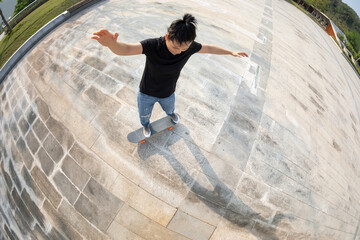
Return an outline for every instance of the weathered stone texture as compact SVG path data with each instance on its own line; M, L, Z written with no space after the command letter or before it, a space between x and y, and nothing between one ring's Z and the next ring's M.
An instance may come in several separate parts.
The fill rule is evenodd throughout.
M26 118L21 118L20 122L19 123L19 127L23 135L25 135L29 129L29 123L24 119Z
M110 116L114 116L121 106L121 103L120 103L109 96L105 94L99 90L93 87L90 87L85 93L88 98L96 104L97 108L98 109L102 112L109 114Z
M25 188L22 192L21 197L27 207L31 213L34 218L36 219L38 224L43 228L45 227L45 218L38 206L31 198L28 192L27 192Z
M38 116L39 115L43 121L46 121L50 116L49 108L48 107L46 103L42 99L38 97L35 102L36 104Z
M22 185L18 176L18 173L16 171L12 162L9 162L9 172L11 177L11 181L14 183L17 188L18 191L21 191L22 189Z
M37 154L37 157L40 163L42 169L48 177L51 174L54 168L55 163L54 162L50 157L47 152L46 152L44 148L40 148L40 149Z
M53 160L57 163L61 160L64 155L64 151L62 146L59 143L54 137L52 134L49 134L45 140L44 141L43 147Z
M27 146L26 147L26 142L22 139L24 138L19 138L19 139L16 144L17 147L22 157L22 159L28 169L31 169L34 159L29 150Z
M20 229L20 232L24 235L29 235L30 237L34 237L33 236L30 225L29 224L23 217L19 210L20 209L16 209L15 211L14 218ZM15 228L15 226L10 226L13 227Z
M32 107L30 107L27 111L25 115L26 117L26 119L31 126L35 120L37 117L37 116Z
M70 154L79 166L86 171L86 172L100 183L105 186L111 186L117 175L117 174L114 169L105 164L103 164L102 160L98 158L93 154L87 151L78 144L76 142L70 151ZM65 159L65 163L66 165L66 161Z
M15 120L12 119L10 123L9 122L9 127L12 134L14 140L17 141L18 137L19 139L20 134L19 130L16 124Z
M113 221L109 228L108 227L107 233L112 239L117 240L124 240L122 239L131 240L142 240L145 238L142 238L136 234L127 229L115 221Z
M74 142L74 139L72 135L68 129L59 121L58 121L52 117L51 117L47 120L46 125L48 129L49 129L56 139L61 145L63 147L68 150L69 149L70 149Z
M82 215L96 226L102 231L105 232L108 227L115 217L123 202L109 192L93 179L90 179L84 190L84 196L82 193L74 206Z
M174 217L171 221L168 226L168 228L185 236L186 236L191 239L207 240L212 234L215 229L215 226L210 225L195 218L183 212L179 211L178 210Z
M84 61L86 63L94 68L100 70L98 71L102 71L105 68L107 64L99 58L97 57L91 57L89 56L85 58Z
M63 196L65 196L70 203L73 204L74 204L80 193L72 183L68 180L64 174L58 171L54 174L53 179L57 187Z
M115 181L110 190L118 197L123 201L127 202L134 209L158 223L164 226L167 226L174 215L177 209L169 205L150 194L135 184L119 174Z
M25 166L21 169L21 175L26 185L27 190L33 192L36 197L40 203L44 198L44 196L41 190L36 183Z
M126 228L133 232L135 232L141 237L145 239L159 239L157 240L164 239L189 239L182 235L172 231L152 221L151 220L125 204L120 210L116 217L115 221Z
M31 175L41 190L49 201L56 207L59 205L62 198L61 194L58 192L52 184L44 173L36 166L31 170Z
M12 179L11 178L8 172L5 171L3 162L1 162L1 169L2 175L7 185L8 189L12 189L13 185Z
M38 118L35 122L33 126L33 129L36 135L41 142L43 142L43 141L47 135L48 135L49 131L45 126L43 122Z
M100 75L96 80L94 83L95 86L110 94L112 94L116 93L117 89L120 89L123 85L117 81L113 78L109 76L104 74L100 74Z
M63 215L57 212L57 211L50 202L46 200L44 203L43 208L48 218L47 218L50 223L56 228L58 233L54 232L53 234L57 235L58 237L60 231L62 236L63 235L67 237L65 238L77 240L78 239L83 239L81 236L73 227Z
M18 235L17 237L16 233L9 229L7 225L4 225L5 232L9 239L10 238L11 240L15 240L18 239Z
M85 239L95 239L93 240L102 239L109 239L108 237L99 231L89 224L89 222L70 205L65 201L63 201L59 207L59 212L63 214L64 218L65 216L67 220Z
M44 240L48 239L47 235L44 232L38 225L35 225L33 232L33 233L36 238L40 240Z
M35 137L34 133L32 131L28 131L30 132L26 135L26 142L27 142L30 149L33 154L35 154L39 148L40 145L38 141Z
M29 225L31 225L34 219L33 217L27 208L20 196L16 189L14 188L12 192L12 196L16 205L21 213L21 214L25 220Z
M90 178L89 174L85 171L69 156L67 156L64 160L62 164L62 170L65 174L74 184L78 189L82 190Z

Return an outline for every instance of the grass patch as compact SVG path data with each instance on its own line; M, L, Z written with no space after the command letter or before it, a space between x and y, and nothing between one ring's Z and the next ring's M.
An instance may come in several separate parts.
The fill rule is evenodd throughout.
M19 47L41 28L53 19L70 7L82 0L50 0L45 3L33 11L18 24L13 28L12 32L8 33L0 42L0 69L16 51Z

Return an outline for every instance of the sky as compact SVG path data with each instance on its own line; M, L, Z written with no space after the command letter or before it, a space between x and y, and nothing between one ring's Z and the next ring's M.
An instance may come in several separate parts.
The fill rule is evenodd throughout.
M0 7L6 19L7 19L13 15L15 8L16 3L17 5L17 1L15 0L4 0L0 3ZM2 19L0 17L0 23L2 23Z
M343 3L345 3L351 7L358 15L360 18L360 1L358 0L342 0Z

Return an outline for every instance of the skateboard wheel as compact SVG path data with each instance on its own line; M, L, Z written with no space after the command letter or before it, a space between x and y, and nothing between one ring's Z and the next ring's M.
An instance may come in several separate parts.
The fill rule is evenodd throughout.
M141 144L145 143L145 140L143 140L142 139Z
M167 128L170 130L171 130L174 128L172 127Z

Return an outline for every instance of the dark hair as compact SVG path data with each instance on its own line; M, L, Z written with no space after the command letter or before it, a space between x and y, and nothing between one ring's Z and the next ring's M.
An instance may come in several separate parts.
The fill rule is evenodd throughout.
M184 42L193 42L196 37L196 27L197 21L193 15L186 13L183 17L183 19L180 19L173 21L168 29L168 39L172 41L177 41L180 45Z

